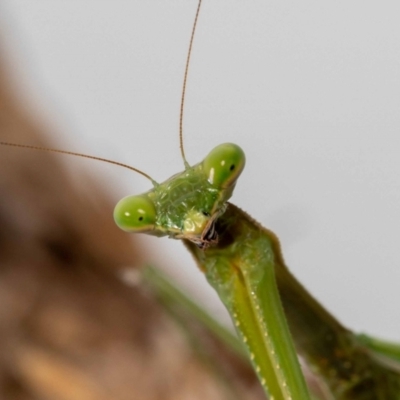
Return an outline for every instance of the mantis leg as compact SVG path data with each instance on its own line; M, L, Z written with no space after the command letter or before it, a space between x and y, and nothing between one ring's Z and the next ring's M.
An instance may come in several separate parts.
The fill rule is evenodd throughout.
M247 348L253 364L262 384L271 397L276 400L305 400L310 398L299 364L280 301L275 279L275 264L276 260L270 238L263 233L261 229L247 230L246 225L252 222L239 219L237 214L229 212L221 217L217 232L222 232L218 245L202 251L190 242L184 242L194 255L196 260L204 271L209 282L216 290L230 313L239 335ZM231 211L235 210L229 205Z

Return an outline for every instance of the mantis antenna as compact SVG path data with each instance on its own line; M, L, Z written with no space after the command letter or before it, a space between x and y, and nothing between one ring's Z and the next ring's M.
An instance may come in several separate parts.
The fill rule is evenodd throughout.
M201 6L202 0L199 0L191 34L185 69L182 91L180 110L179 127L179 138L181 154L184 162L185 168L189 168L190 166L187 161L185 155L183 143L183 119L185 98L188 74L193 44L196 28ZM79 153L68 151L37 146L27 145L0 141L0 145L16 147L64 154L76 156L105 162L111 164L117 165L134 171L140 174L150 180L154 186L159 185L152 177L140 170L126 164L103 158Z
M70 155L101 161L111 164L117 165L134 171L140 174L145 177L152 182L154 186L157 186L158 184L154 179L147 174L140 170L131 166L122 163L107 159L89 155L68 151L37 146L19 144L15 143L7 142L0 141L0 145L10 146L15 147L31 149L35 150L51 152Z
M180 111L179 128L179 135L180 149L182 157L184 162L185 168L189 168L189 165L186 159L184 150L183 139L183 119L185 98L187 81L190 61L196 28L201 6L202 0L199 0L191 34L188 52L186 62L184 77L182 91Z

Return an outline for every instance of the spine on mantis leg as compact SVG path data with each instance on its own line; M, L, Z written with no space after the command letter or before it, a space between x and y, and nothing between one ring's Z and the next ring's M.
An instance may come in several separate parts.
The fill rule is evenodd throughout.
M204 271L209 282L216 290L230 313L240 337L248 349L253 364L262 384L273 400L305 400L310 398L299 364L283 312L275 279L275 255L270 238L264 234L260 228L250 229L246 228L247 221L241 219L233 206L229 204L227 212L220 217L217 228L219 235L218 244L205 250L201 250L190 242L185 243L194 256L200 267Z
M272 264L276 275L277 285L293 339L298 353L304 358L314 371L324 379L335 399L340 400L385 400L400 399L400 379L399 370L383 363L351 332L345 328L310 295L288 270L284 263L278 239L272 232L262 227L244 212L230 203L227 210L220 218L217 228L220 238L218 246L204 252L197 251L193 246L188 246L209 279L214 280L218 257L228 254L231 260L226 267L225 275L233 274L239 284L240 279L247 285L244 270L233 261L238 258L234 254L248 255L248 248L254 244L260 253L254 258L255 270L247 270L247 274L251 274L251 282L256 284L253 292L262 299L263 304L268 301L266 292L268 288L263 278ZM229 296L228 284L223 288L223 280L218 284L221 298ZM229 267L233 272L228 272Z

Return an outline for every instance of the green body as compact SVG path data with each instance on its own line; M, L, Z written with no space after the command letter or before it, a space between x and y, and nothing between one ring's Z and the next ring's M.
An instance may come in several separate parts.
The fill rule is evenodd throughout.
M400 380L398 356L398 348L380 341L358 337L346 329L321 306L298 282L285 266L278 241L275 235L263 227L234 205L227 203L245 163L244 152L237 146L229 143L218 146L200 163L186 169L143 195L125 197L117 205L113 214L117 224L124 230L182 239L229 311L241 339L248 351L250 358L266 392L275 400L306 400L310 398L298 361L295 348L314 372L322 378L335 400L385 400L400 399Z
M316 301L293 276L284 264L278 239L272 232L264 228L236 206L229 204L227 210L219 219L216 228L220 236L219 245L201 252L190 243L185 243L201 267L206 269L207 279L215 287L221 284L219 282L227 279L215 277L217 270L221 276L243 275L243 269L238 270L236 266L238 255L247 252L251 242L260 256L251 264L252 274L262 274L271 268L274 270L280 295L297 352L301 355L313 371L322 377L335 399L340 400L383 400L400 399L400 365L386 361L382 356L364 344L367 339L361 340L345 328ZM267 302L267 285L257 277L252 283L259 281L258 296L262 302ZM247 269L248 265L241 263ZM398 346L393 345L398 352Z
M219 146L212 150L203 161L174 176L162 184L156 184L154 189L142 195L125 197L117 205L113 214L117 224L124 230L181 239L191 243L202 254L211 254L215 249L222 264L201 264L202 268L229 311L239 334L249 351L250 357L264 387L270 396L276 400L309 400L309 396L287 325L279 298L274 275L274 262L270 260L271 250L263 237L248 236L246 246L242 246L243 240L232 236L232 240L238 243L228 252L225 248L221 250L221 243L214 225L226 210L228 200L231 196L237 180L244 167L246 157L240 147L228 143ZM232 274L232 266L236 273Z
M304 380L298 370L298 362L280 301L275 278L276 255L273 247L273 243L258 226L250 223L250 229L244 226L248 221L240 220L233 211L237 210L230 205L227 212L221 216L217 224L217 230L220 236L218 244L205 250L199 249L190 242L184 242L194 255L200 267L204 271L209 282L214 288L229 311L240 337L247 348L253 365L260 378L262 384L267 387L269 392L274 394L274 399L305 399L309 398Z

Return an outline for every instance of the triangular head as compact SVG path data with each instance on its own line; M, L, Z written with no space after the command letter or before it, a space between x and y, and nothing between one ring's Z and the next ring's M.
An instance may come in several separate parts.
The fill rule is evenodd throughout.
M223 214L226 208L226 203L232 195L237 180L245 166L245 155L242 149L235 144L225 143L214 148L201 162L170 178L163 183L155 185L153 189L141 195L131 196L126 197L119 201L114 210L114 218L117 225L125 231L143 233L159 236L167 236L177 239L186 239L191 241L201 248L205 248L218 241L218 236L215 230L215 222L219 216Z

